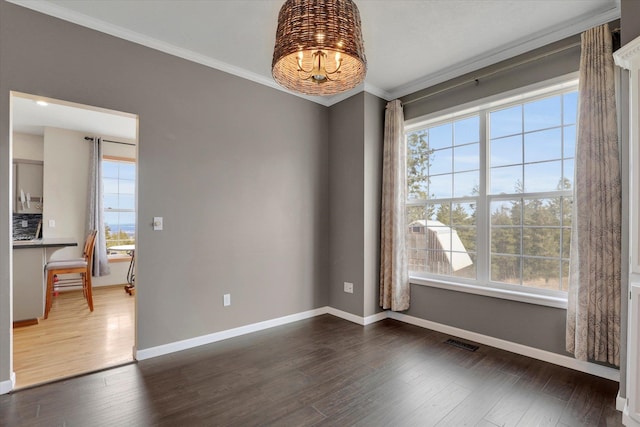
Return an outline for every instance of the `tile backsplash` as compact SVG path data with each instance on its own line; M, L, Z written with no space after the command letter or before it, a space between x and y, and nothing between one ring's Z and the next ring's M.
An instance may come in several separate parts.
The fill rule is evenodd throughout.
M25 214L13 213L13 240L27 240L32 239L36 237L36 231L38 230L38 226L42 219L42 214ZM26 223L26 227L22 226Z

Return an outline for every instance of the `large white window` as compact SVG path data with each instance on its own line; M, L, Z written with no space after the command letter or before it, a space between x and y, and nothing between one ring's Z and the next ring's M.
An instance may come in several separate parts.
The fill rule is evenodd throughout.
M104 203L104 215L106 234L106 242L107 248L114 246L132 244L134 243L135 235L135 187L136 165L134 160L105 157L103 161ZM122 255L122 252L115 252L109 255Z
M407 246L411 276L563 297L567 290L572 209L572 192L577 110L577 81L551 89L521 95L508 101L496 101L463 113L451 113L416 124L407 124Z

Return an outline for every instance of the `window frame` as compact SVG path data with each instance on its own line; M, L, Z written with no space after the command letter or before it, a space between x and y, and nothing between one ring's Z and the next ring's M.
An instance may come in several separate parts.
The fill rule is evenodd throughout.
M136 176L137 174L137 160L134 158L118 156L106 155L102 155L102 161L113 161L120 162L133 163L136 167ZM130 262L132 258L132 256L125 253L120 254L108 254L107 257L109 263ZM133 212L136 219L136 230L137 228L137 196L136 198L136 205L133 210L127 210L115 209L108 210L111 212ZM103 213L107 212L107 209L103 207ZM137 184L136 186L136 193L137 191Z
M407 206L426 206L429 202L438 203L462 203L476 201L476 279L472 279L422 272L409 271L410 283L440 288L560 308L567 308L567 292L563 291L502 283L491 280L491 241L490 206L493 201L521 199L543 199L573 196L573 189L525 193L491 194L488 187L491 169L489 116L491 112L578 90L577 72L571 74L520 88L507 92L405 121L405 137L412 132L430 127L465 119L474 116L479 115L479 196L436 199L423 199L409 200L407 193ZM557 259L563 260L561 253ZM522 259L522 251L518 258ZM564 178L564 163L562 171Z

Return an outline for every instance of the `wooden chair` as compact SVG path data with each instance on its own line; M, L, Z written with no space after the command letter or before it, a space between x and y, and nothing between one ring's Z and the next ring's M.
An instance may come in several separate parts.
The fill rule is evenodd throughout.
M93 311L92 288L92 265L95 242L97 231L93 230L88 235L85 242L83 254L83 258L79 258L66 260L56 260L48 262L45 267L46 278L46 293L44 319L47 319L52 303L53 296L55 289L67 287L77 287L82 286L84 296L87 301L90 311ZM58 276L63 274L80 274L80 278L64 279L58 278L57 283L54 279Z

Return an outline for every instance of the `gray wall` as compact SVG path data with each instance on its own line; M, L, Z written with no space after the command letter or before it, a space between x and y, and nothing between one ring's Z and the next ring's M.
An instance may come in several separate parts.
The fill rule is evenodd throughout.
M621 0L621 44L623 45L640 36L640 1L636 0Z
M406 313L413 316L560 354L565 354L565 344L566 310L422 286L413 284L411 288L411 307ZM580 53L579 35L553 44L428 89L403 97L405 119L410 119L458 105L570 73L578 70ZM473 83L463 85L451 90L445 89L461 82L494 72L505 66L518 63L538 56L542 58L516 67L508 71L498 72L486 78L480 78L478 86ZM445 91L433 96L429 95L441 90Z
M364 286L364 254L363 250L364 240L364 143L365 137L364 120L364 93L361 92L329 108L329 136L330 144L329 153L330 245L329 306L359 316L363 316ZM344 293L343 282L350 282L354 284L354 294Z
M366 92L364 101L365 117L364 164L364 246L364 317L369 316L381 311L379 304L380 239L380 215L382 184L382 165L384 134L384 122L386 101Z
M362 92L330 107L329 120L330 146L329 176L330 186L330 306L358 316L369 316L382 310L378 307L380 208L382 155L385 101L368 93ZM344 282L353 282L354 294L344 293Z
M328 305L328 182L328 109L315 103L190 62L1 1L0 6L0 242L0 381L8 381L10 347L10 201L9 90L13 90L139 114L139 215L137 263L137 348L144 349ZM153 216L164 216L164 231L154 232L151 225ZM232 306L222 308L222 294L231 293Z

